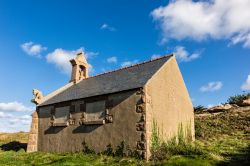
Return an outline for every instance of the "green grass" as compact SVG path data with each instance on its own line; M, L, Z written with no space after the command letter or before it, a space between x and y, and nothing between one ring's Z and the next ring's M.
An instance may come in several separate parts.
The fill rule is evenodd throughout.
M178 156L180 155L173 156L167 161L156 162L150 161L152 162L147 162L130 158L125 158L113 157L102 155L89 154L77 153L73 154L65 153L41 153L43 152L30 153L28 154L22 150L17 152L11 151L4 152L0 150L0 165L7 166L18 165L16 166L23 165L52 165L50 166L72 165L79 166L77 165L86 166L100 166L105 165L112 166L129 165L133 166L138 165L176 165L199 165L206 166L214 165L215 161L198 156Z
M196 117L195 121L196 137L196 143L205 151L207 151L209 156L214 160L220 163L230 165L238 165L239 163L242 165L250 165L250 110L246 111L231 111L222 113L218 115L205 117Z
M135 159L123 158L116 158L112 157L89 154L77 153L73 154L65 153L66 154L60 153L44 153L40 152L32 153L28 154L23 151L16 152L10 151L6 152L0 152L0 165L50 165L54 166L65 165L82 165L86 166L99 165L134 165L142 163L144 161L136 161Z
M18 141L23 143L27 143L28 141L28 133L24 132L20 132L16 133L0 133L0 145L4 143L6 143L14 141Z
M155 152L164 157L160 160L156 160L148 162L132 158L120 157L114 157L103 155L76 153L73 154L69 153L44 153L40 152L32 153L27 153L22 149L17 152L13 151L6 151L0 150L0 165L6 166L33 165L50 165L54 166L58 165L79 165L83 166L102 165L154 165L179 166L202 166L225 165L250 165L250 109L249 111L233 112L227 112L214 116L198 117L197 115L195 119L196 137L196 141L192 143L184 143L179 144L175 141L170 141ZM0 145L5 144L12 141L27 142L28 137L27 133L19 132L21 133L9 134L0 134ZM154 138L155 143L159 142L158 138ZM160 134L158 130L155 130L156 134Z

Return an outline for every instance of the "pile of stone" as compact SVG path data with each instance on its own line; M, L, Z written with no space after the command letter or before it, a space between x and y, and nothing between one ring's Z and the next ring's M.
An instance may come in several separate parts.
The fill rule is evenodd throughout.
M222 112L232 109L233 107L237 107L239 106L229 104L225 104L223 105L219 105L211 107L206 110L207 112L212 113Z
M243 102L239 105L242 106L250 106L250 98L249 98L245 100L243 100Z
M196 111L195 114L196 117L201 117L212 116L220 114L225 112L229 112L233 111L234 112L245 111L249 111L250 109L250 98L247 99L242 101L241 103L237 104L222 104L218 105L205 109L201 111Z
M250 106L250 98L247 99L242 101L243 102L237 105L235 104L223 104L215 106L212 107L207 109L206 112L212 113L223 112L230 110L234 108L242 107L246 106Z

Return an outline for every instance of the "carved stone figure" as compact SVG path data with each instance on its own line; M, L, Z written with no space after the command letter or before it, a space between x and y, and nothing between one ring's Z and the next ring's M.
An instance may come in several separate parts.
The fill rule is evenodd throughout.
M54 114L52 117L51 115L50 121L50 125L53 126L55 119Z
M75 125L75 118L73 118L72 114L69 114L69 120L68 121L69 125Z
M85 116L83 112L81 115L81 117L79 123L80 125L84 125L85 120Z
M36 89L32 89L34 90L32 91L34 98L30 101L32 102L36 104L36 105L40 104L43 98L43 96L42 92Z

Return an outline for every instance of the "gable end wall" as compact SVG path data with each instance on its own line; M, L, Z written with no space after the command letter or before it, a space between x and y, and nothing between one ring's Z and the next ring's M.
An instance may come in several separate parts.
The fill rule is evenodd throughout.
M194 139L194 116L192 103L180 71L176 61L175 57L172 57L152 78L145 87L146 97L146 119L147 141L147 156L149 159L150 153L150 149L152 132L153 128L153 121L155 120L159 129L161 139L165 141L177 135L179 126L182 124L184 129L189 128L191 129L192 139Z

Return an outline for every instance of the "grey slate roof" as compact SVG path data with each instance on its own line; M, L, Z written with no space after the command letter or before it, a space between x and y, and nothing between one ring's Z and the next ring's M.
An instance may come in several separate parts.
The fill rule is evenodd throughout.
M67 88L61 92L47 99L38 106L42 106L61 102L71 100L90 97L100 95L118 92L122 91L127 90L143 87L147 82L172 56L166 56L153 60L132 66L125 68L120 69L107 73L102 74L82 80L75 84Z

